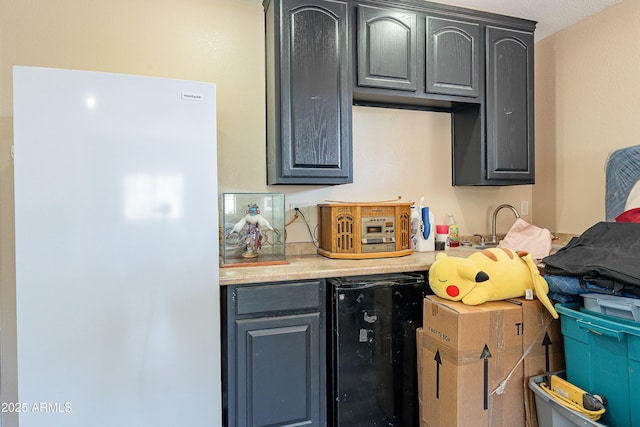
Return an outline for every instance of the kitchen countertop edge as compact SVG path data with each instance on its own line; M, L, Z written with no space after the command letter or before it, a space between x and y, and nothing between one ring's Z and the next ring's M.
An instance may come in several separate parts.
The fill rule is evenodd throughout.
M365 259L332 259L318 255L303 255L286 258L289 264L224 268L220 269L220 286L302 280L389 273L427 271L433 263L438 252L416 252L402 257ZM466 257L477 250L466 248L453 248L446 251L448 255L453 256Z

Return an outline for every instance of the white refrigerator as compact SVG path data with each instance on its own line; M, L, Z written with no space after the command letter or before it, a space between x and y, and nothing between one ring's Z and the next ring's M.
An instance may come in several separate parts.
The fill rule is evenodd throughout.
M20 427L103 427L221 426L221 387L216 132L216 91L215 84L107 73L17 66L13 68L14 88L14 137L18 401L12 409L19 413Z

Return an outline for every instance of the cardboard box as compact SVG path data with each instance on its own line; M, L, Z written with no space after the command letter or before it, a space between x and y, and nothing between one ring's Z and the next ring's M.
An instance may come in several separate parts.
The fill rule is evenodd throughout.
M538 301L516 300L490 302L477 306L468 306L460 302L447 301L432 295L424 299L423 331L418 333L419 358L420 408L421 425L428 427L481 426L503 426L507 427L533 425L529 409L529 392L525 387L526 382L525 373L539 372L540 366L543 371L548 360L554 370L556 357L547 360L547 352L538 337L544 338L547 327L551 324L542 310L546 311Z
M545 307L536 300L530 301L521 298L511 301L522 305L523 313L523 356L523 386L525 397L525 418L527 427L538 427L535 400L535 394L528 385L530 378L541 375L547 372L553 372L565 370L565 363L564 342L559 319L554 319Z

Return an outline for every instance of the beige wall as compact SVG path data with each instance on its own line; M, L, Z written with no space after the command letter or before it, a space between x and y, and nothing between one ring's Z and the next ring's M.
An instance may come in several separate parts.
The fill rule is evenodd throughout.
M308 202L312 204L323 203L328 200L368 201L393 199L401 195L403 201L418 201L424 196L424 204L433 210L438 223L448 223L447 212L453 213L463 235L490 232L492 211L500 203L510 203L520 209L520 201L531 201L531 186L493 187L451 187L451 123L449 114L430 112L364 107L353 107L354 183L330 187L263 186L264 191L285 191L288 202ZM309 241L309 234L304 224L296 222L289 227L289 241ZM499 214L497 231L505 233L516 218L506 211ZM317 222L317 215L312 211L312 228ZM531 220L528 214L525 219Z
M605 161L611 151L620 148L640 144L640 87L638 76L640 65L640 1L624 0L614 6L536 44L536 139L537 183L533 189L533 213L536 223L552 229L570 233L580 233L593 224L605 219Z

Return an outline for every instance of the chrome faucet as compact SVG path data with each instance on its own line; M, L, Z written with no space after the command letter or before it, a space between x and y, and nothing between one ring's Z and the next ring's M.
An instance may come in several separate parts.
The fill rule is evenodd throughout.
M491 242L488 243L497 244L496 225L496 221L497 215L500 210L504 208L508 208L512 210L512 211L515 215L516 219L520 218L520 216L516 208L508 204L504 204L500 205L494 210L492 218L492 229Z
M479 241L478 246L485 246L486 244L485 238L484 235L480 234L474 234L474 237L479 237Z

